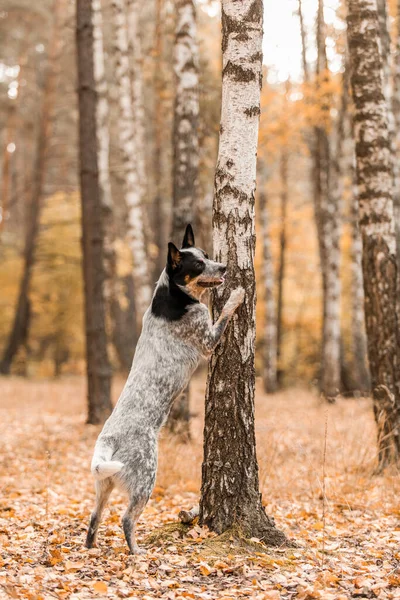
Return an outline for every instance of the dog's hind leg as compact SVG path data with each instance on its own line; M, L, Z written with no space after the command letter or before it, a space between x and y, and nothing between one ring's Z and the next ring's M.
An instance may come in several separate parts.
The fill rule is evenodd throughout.
M96 505L95 509L91 515L86 541L86 547L91 548L96 541L98 529L100 524L102 513L112 490L114 486L114 484L111 478L108 478L95 482L96 492Z
M136 542L136 524L148 501L148 497L131 497L129 506L122 519L122 524L125 537L131 554L145 554L144 550L139 549Z

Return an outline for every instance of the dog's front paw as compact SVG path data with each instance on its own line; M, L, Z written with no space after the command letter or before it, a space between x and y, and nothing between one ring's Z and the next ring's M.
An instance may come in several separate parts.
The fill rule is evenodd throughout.
M239 287L234 290L231 293L227 303L226 306L229 312L236 310L243 302L245 297L245 290L241 287Z

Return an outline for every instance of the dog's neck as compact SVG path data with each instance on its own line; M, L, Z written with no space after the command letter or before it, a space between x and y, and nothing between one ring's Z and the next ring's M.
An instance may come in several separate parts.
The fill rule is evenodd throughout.
M164 269L159 279L153 297L151 308L153 316L164 318L168 321L177 321L183 317L187 312L188 308L192 305L197 304L199 300L190 296L171 280Z

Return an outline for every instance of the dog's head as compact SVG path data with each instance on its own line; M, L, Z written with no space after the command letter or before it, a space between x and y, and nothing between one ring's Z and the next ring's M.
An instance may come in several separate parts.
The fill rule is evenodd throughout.
M224 283L224 277L226 270L226 265L211 260L203 250L195 247L195 243L194 234L190 223L186 228L182 244L180 251L171 241L168 245L168 254L166 270L169 279L183 291L193 298L199 299L206 289L215 287Z

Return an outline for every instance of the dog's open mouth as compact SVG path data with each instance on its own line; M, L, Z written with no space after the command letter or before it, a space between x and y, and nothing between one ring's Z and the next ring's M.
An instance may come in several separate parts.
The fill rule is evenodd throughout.
M215 287L220 285L224 283L225 279L224 277L218 277L220 278L206 279L199 279L197 283L200 287L209 288Z

